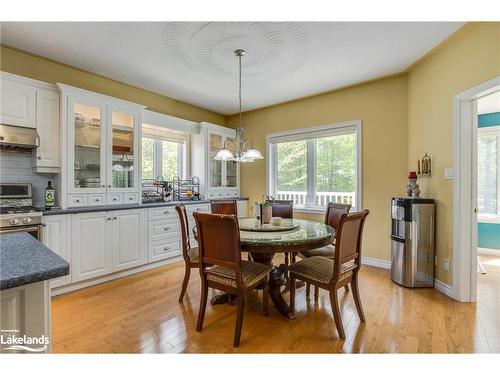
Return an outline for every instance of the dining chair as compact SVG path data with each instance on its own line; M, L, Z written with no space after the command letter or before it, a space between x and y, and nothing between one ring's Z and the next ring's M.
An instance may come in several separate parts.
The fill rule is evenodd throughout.
M335 254L333 259L328 258L321 256L313 256L299 261L289 266L291 283L290 286L290 308L295 309L295 280L298 279L329 291L330 302L337 330L340 338L345 340L345 335L339 305L337 290L346 285L351 284L355 304L359 318L362 322L366 322L359 293L358 275L361 265L361 249L363 229L365 220L370 210L363 210L363 211L352 213L345 213L341 216L335 236L336 244Z
M350 204L332 203L330 202L327 206L325 214L324 223L328 225L337 230L340 220L340 219L344 213L349 213L351 206ZM315 249L308 250L303 252L299 253L299 257L303 259L315 256L321 256L333 259L335 252L335 247L334 243ZM319 288L316 286L314 296L315 301L317 301L319 297ZM306 295L310 295L310 284L306 284ZM344 290L349 291L348 286L346 286Z
M211 213L213 214L217 214L232 215L237 216L237 201L235 200L212 200L210 201L211 209Z
M194 215L197 227L197 234L199 250L199 269L201 281L201 296L196 331L202 331L208 295L208 287L218 289L237 296L237 314L233 346L239 346L242 326L245 301L245 294L261 285L263 292L263 315L268 316L268 280L271 267L263 264L241 259L240 232L237 218L233 215L221 215L195 212Z
M184 204L180 203L175 208L178 214L180 223L181 235L181 241L182 253L185 264L185 271L181 292L179 298L179 302L182 302L189 280L190 276L191 268L198 268L198 247L191 247L190 245L189 228L187 215L186 210Z
M293 219L293 200L270 200L268 203L272 210L272 217L279 217L287 219ZM285 252L285 265L288 266L289 264L289 257L292 263L295 261L295 254L292 253L290 258L290 253Z

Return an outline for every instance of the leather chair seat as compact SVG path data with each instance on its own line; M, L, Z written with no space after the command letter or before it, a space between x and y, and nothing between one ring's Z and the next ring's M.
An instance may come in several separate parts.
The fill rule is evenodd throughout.
M334 260L320 256L314 256L309 258L308 258L292 264L289 267L289 271L298 277L308 279L324 284L328 284L333 277L334 267ZM357 267L354 261L340 265L340 274L339 281L351 275L353 270Z
M245 260L241 260L241 272L244 286L246 287L254 284L265 278L272 268L263 264ZM236 288L236 273L234 269L218 265L215 265L207 269L207 278L208 280L222 284L231 286Z

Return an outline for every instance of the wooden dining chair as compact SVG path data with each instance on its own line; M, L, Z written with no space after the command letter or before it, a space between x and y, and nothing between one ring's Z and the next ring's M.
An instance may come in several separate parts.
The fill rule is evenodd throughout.
M293 200L270 200L268 203L272 210L272 217L279 217L287 219L293 219ZM285 251L285 265L288 266L290 261L295 262L295 254L291 254Z
M197 234L199 249L199 268L201 280L201 297L196 331L202 331L208 295L208 287L218 289L237 296L238 306L233 346L238 347L240 341L245 301L245 294L259 286L263 287L263 315L268 316L268 280L271 267L263 264L241 259L240 237L238 219L233 215L221 215L195 212L194 215L197 227Z
M326 210L325 214L324 223L328 225L337 230L339 223L341 218L344 213L349 213L351 206L350 204L333 203L329 203ZM299 253L299 257L303 259L315 256L321 256L333 259L335 252L335 247L334 243L315 249L308 250L303 252ZM319 297L319 288L315 287L314 299L317 301ZM310 284L306 284L306 294L309 295L310 293ZM346 286L344 290L349 291L348 286Z
M334 258L332 259L321 256L315 256L301 260L289 266L291 280L290 291L290 307L294 310L295 302L295 280L298 279L329 291L330 301L337 330L340 338L345 340L345 335L339 305L337 290L346 285L351 284L352 292L358 315L361 321L365 323L365 318L359 293L358 276L361 265L361 249L363 229L365 220L370 210L365 210L349 214L345 212L341 217L335 237L336 243Z
M189 280L190 276L191 268L197 268L199 263L198 260L198 247L191 247L190 245L189 228L187 215L186 210L184 204L180 203L175 208L178 214L180 223L181 235L181 241L182 253L185 264L185 271L181 292L179 298L179 302L182 302Z
M210 201L211 209L211 213L213 214L217 214L232 215L237 216L237 201L235 200L212 200Z

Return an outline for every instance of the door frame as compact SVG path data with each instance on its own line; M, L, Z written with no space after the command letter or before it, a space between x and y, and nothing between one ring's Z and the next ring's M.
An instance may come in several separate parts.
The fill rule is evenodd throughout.
M477 216L476 212L477 204L477 166L473 164L477 162L477 155L475 155L477 146L477 99L500 89L500 75L455 95L453 101L453 147L454 157L453 220L453 297L457 300L463 302L475 302L477 297L477 274L476 270L477 264Z

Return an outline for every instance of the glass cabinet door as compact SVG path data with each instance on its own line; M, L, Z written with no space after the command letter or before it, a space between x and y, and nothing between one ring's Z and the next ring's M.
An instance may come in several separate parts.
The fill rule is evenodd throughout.
M108 155L108 168L110 168L108 175L108 188L119 189L125 189L134 187L135 176L134 172L136 156L134 152L136 122L133 114L121 112L114 110L110 110L110 117L111 119L110 128L111 149Z
M226 178L225 185L223 186L230 187L237 187L237 162L233 161L226 161ZM227 146L230 151L234 154L236 151L236 147L234 143L232 142L226 142ZM228 139L234 139L229 137L228 137Z
M210 168L209 173L210 187L222 187L222 161L214 160L214 158L219 150L223 148L223 138L221 135L209 133L209 158Z
M75 100L69 100L70 116L70 123L72 126L71 132L73 144L73 154L69 160L74 164L69 166L73 171L72 181L68 183L74 188L71 190L82 191L81 189L97 189L101 190L106 187L105 177L106 179L105 164L105 151L103 146L105 141L105 127L104 123L105 115L105 109L103 106L93 105Z

